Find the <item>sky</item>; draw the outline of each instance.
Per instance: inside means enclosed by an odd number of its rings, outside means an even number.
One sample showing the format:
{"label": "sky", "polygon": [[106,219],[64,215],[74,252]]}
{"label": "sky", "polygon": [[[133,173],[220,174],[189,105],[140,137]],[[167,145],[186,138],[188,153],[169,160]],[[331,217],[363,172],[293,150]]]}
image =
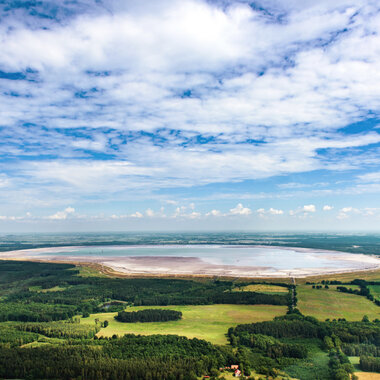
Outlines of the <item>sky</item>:
{"label": "sky", "polygon": [[225,0],[103,0],[49,0],[10,0],[0,3],[0,232],[237,230],[254,231],[380,231],[380,6],[376,0],[267,0],[263,1]]}

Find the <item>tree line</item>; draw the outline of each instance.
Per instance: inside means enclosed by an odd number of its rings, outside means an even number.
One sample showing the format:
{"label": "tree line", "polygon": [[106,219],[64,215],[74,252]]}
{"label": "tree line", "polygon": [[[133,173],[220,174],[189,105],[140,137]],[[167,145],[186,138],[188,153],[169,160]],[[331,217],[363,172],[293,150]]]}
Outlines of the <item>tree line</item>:
{"label": "tree line", "polygon": [[146,309],[142,310],[129,312],[127,311],[120,311],[114,318],[119,321],[128,323],[141,322],[162,322],[178,320],[182,318],[182,313],[178,311],[166,309]]}

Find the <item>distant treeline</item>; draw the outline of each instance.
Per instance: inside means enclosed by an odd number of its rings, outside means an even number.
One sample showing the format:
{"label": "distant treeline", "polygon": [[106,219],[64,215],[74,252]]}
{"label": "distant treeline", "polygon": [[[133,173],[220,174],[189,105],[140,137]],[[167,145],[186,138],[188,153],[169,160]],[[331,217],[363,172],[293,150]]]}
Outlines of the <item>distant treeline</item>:
{"label": "distant treeline", "polygon": [[140,244],[144,245],[151,244],[186,244],[211,244],[248,245],[257,244],[271,246],[295,247],[332,250],[347,252],[370,254],[380,254],[380,236],[376,234],[361,235],[320,234],[316,233],[310,234],[298,234],[234,233],[177,233],[149,234],[122,233],[92,234],[62,234],[50,235],[38,234],[38,240],[35,235],[3,235],[0,251],[47,247],[68,246],[72,245],[79,246],[133,245]]}
{"label": "distant treeline", "polygon": [[136,322],[164,322],[169,321],[178,320],[182,318],[182,313],[178,311],[166,309],[146,309],[142,310],[129,312],[125,311],[120,311],[115,317],[115,319],[121,322],[133,323]]}

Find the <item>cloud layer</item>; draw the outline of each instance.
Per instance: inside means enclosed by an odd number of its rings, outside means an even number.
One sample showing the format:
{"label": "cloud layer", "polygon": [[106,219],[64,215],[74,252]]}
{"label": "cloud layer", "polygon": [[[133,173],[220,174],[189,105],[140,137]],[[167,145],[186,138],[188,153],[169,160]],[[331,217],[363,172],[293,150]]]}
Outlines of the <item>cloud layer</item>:
{"label": "cloud layer", "polygon": [[[83,1],[66,4],[55,1],[4,8],[0,25],[0,156],[0,200],[24,213],[31,208],[62,209],[66,211],[45,213],[55,219],[66,219],[71,213],[67,211],[68,205],[95,202],[101,212],[110,213],[109,202],[131,202],[137,198],[147,204],[133,215],[141,220],[152,198],[168,201],[176,189],[190,188],[188,198],[205,198],[199,188],[210,186],[214,197],[223,197],[222,184],[248,183],[242,192],[247,195],[261,192],[254,184],[276,177],[327,171],[338,178],[341,173],[353,173],[354,183],[339,186],[327,184],[313,190],[333,192],[377,192],[380,136],[376,122],[380,107],[380,13],[375,1],[271,1],[253,6],[247,2],[184,0],[136,3],[110,0],[102,3]],[[203,210],[211,216],[251,214],[251,208],[244,207],[238,195],[233,195],[235,203]],[[256,205],[263,216],[281,216],[286,206]],[[307,184],[297,184],[290,178],[279,186],[279,193],[302,190]],[[314,214],[317,208],[306,199],[305,206],[292,205],[294,214]],[[198,218],[197,211],[186,210],[187,215]]]}

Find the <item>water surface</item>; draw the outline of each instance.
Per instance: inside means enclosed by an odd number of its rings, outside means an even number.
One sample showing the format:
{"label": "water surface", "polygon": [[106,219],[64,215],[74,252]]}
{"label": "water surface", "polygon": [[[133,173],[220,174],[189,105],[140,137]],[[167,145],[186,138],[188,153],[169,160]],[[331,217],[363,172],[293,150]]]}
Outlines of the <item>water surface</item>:
{"label": "water surface", "polygon": [[[158,245],[140,246],[94,246],[72,247],[60,247],[49,249],[48,255],[62,256],[69,257],[74,256],[79,257],[83,256],[95,258],[120,257],[195,257],[210,263],[220,265],[252,266],[271,267],[280,270],[303,268],[306,269],[319,268],[323,268],[327,269],[360,267],[362,263],[358,260],[347,260],[347,256],[359,259],[358,255],[354,255],[340,252],[335,252],[312,250],[307,250],[276,247],[238,246],[206,245]],[[38,251],[38,255],[44,255],[47,253],[42,250],[34,250]]]}

